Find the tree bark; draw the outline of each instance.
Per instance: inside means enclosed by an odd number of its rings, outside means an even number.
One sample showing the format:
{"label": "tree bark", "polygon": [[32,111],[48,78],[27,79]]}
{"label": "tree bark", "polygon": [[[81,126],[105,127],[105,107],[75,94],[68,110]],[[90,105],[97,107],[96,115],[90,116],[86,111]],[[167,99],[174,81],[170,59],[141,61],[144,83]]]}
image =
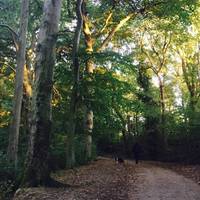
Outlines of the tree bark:
{"label": "tree bark", "polygon": [[36,52],[35,77],[35,81],[33,93],[33,100],[32,105],[33,109],[30,140],[27,158],[27,164],[24,176],[23,184],[27,186],[31,186],[46,185],[50,184],[50,170],[48,166],[49,147],[51,128],[51,102],[52,98],[53,78],[53,70],[55,62],[55,48],[58,31],[58,27],[60,16],[62,0],[45,0],[44,5],[43,16],[39,33],[38,42]]}
{"label": "tree bark", "polygon": [[21,134],[25,134],[27,139],[27,141],[30,135],[31,123],[32,108],[31,106],[32,90],[33,74],[31,70],[30,69],[28,62],[28,58],[26,56],[26,64],[24,68],[24,71],[23,92],[22,108],[21,115],[21,123],[23,127],[23,130]]}
{"label": "tree bark", "polygon": [[67,155],[66,164],[67,168],[71,168],[74,167],[76,161],[75,158],[75,146],[74,142],[75,138],[76,120],[76,115],[79,97],[79,84],[80,68],[78,54],[81,32],[83,23],[82,10],[82,6],[83,0],[77,0],[76,10],[77,20],[77,24],[75,33],[74,38],[74,42],[72,51],[73,69],[73,86],[71,98],[70,107],[70,113],[68,125],[68,131],[69,129],[67,140],[67,145],[68,143],[67,150]]}
{"label": "tree bark", "polygon": [[[194,78],[190,76],[195,76],[194,74],[190,75],[188,63],[187,63],[185,58],[183,57],[181,57],[182,63],[181,67],[182,65],[183,77],[185,82],[189,93],[189,97],[190,97],[188,106],[189,108],[187,115],[189,119],[189,124],[192,128],[195,119],[196,107],[198,100],[198,84],[197,86],[194,82]],[[194,72],[194,68],[192,71]],[[187,123],[187,120],[186,121]]]}
{"label": "tree bark", "polygon": [[92,88],[89,86],[92,81],[92,76],[94,69],[94,64],[91,55],[93,53],[93,49],[94,39],[92,38],[92,34],[89,27],[89,22],[87,14],[85,2],[84,1],[83,8],[83,32],[85,37],[86,51],[87,56],[88,54],[88,58],[86,61],[86,76],[87,76],[85,92],[85,116],[84,123],[85,143],[85,157],[86,161],[90,160],[92,155],[92,140],[93,122],[93,112],[91,102],[91,94]]}
{"label": "tree bark", "polygon": [[165,137],[165,133],[164,133],[165,131],[165,127],[164,129],[165,123],[165,108],[164,93],[164,86],[163,81],[162,81],[160,76],[159,75],[158,73],[157,75],[159,82],[159,87],[160,97],[161,113],[161,128],[163,137]]}
{"label": "tree bark", "polygon": [[92,156],[92,138],[93,122],[93,112],[91,108],[90,109],[90,105],[86,105],[85,112],[85,125],[84,129],[85,135],[85,146],[86,160],[90,160]]}
{"label": "tree bark", "polygon": [[29,0],[21,0],[21,5],[20,24],[19,37],[17,43],[17,64],[15,80],[14,98],[13,111],[13,116],[11,122],[9,138],[8,153],[8,158],[10,162],[14,163],[15,167],[16,168],[17,168],[18,158],[18,151],[19,133],[20,129],[21,113],[22,102],[23,94],[23,90],[24,70],[25,62],[26,42],[26,36],[28,24],[29,8]]}

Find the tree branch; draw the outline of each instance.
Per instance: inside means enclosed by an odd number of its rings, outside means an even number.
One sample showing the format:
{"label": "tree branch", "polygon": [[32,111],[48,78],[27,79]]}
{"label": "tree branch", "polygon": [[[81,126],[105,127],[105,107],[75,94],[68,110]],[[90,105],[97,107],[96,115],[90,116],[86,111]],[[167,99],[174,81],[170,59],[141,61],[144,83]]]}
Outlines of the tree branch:
{"label": "tree branch", "polygon": [[105,30],[108,25],[111,18],[113,14],[113,12],[110,12],[107,18],[106,19],[105,24],[101,30],[100,29],[100,33],[101,33]]}
{"label": "tree branch", "polygon": [[8,66],[15,74],[16,72],[16,70],[8,64],[4,62],[0,61],[1,64],[4,65]]}
{"label": "tree branch", "polygon": [[132,13],[128,15],[123,19],[121,20],[117,26],[113,28],[106,38],[103,42],[101,46],[97,49],[97,52],[99,52],[105,49],[105,48],[112,38],[117,31],[128,21],[134,16],[136,15]]}
{"label": "tree branch", "polygon": [[76,10],[77,18],[77,24],[74,36],[73,46],[72,51],[73,70],[74,70],[74,83],[77,84],[78,84],[79,80],[79,71],[80,69],[78,55],[80,41],[81,33],[83,25],[83,19],[82,8],[83,0],[77,0]]}
{"label": "tree branch", "polygon": [[16,36],[14,37],[19,37],[16,31],[8,25],[4,24],[0,24],[1,27],[5,27],[7,29],[13,34]]}
{"label": "tree branch", "polygon": [[13,40],[13,41],[15,45],[17,51],[18,49],[18,42],[19,36],[15,30],[8,25],[4,24],[0,24],[0,27],[4,27],[5,28],[11,33]]}

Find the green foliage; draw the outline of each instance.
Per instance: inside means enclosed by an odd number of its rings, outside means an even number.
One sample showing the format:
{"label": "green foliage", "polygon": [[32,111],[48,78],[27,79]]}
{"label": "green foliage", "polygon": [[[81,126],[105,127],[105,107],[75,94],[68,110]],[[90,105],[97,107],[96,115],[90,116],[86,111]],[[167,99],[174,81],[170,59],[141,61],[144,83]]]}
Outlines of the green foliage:
{"label": "green foliage", "polygon": [[2,24],[6,23],[12,27],[15,27],[16,29],[17,23],[15,22],[18,22],[19,13],[19,9],[20,1],[18,0],[1,0],[0,2],[1,12],[0,16],[1,16],[0,24]]}
{"label": "green foliage", "polygon": [[192,13],[193,13],[196,8],[196,7],[198,4],[198,0],[166,0],[168,1],[164,1],[163,5],[162,2],[159,7],[155,7],[155,9],[153,10],[156,15],[163,18],[164,17],[171,17],[175,19],[177,19],[183,22],[183,23],[187,23],[190,22],[190,17]]}
{"label": "green foliage", "polygon": [[[1,62],[0,65],[1,67],[0,72],[0,98],[0,128],[5,129],[7,128],[9,123],[11,110],[12,108],[12,101],[13,83],[13,74],[8,65],[1,65]],[[5,138],[4,141],[6,141]]]}
{"label": "green foliage", "polygon": [[[188,162],[199,161],[199,120],[200,116],[199,87],[199,43],[199,13],[196,6],[199,10],[198,0],[163,0],[153,1],[149,0],[129,1],[115,1],[104,0],[100,1],[88,1],[87,8],[94,45],[94,52],[86,56],[84,34],[81,35],[79,54],[80,68],[79,97],[77,101],[78,107],[76,122],[75,149],[77,165],[85,164],[84,149],[84,132],[83,127],[84,119],[84,105],[87,100],[86,87],[90,87],[91,97],[90,102],[94,112],[93,147],[93,159],[97,153],[113,153],[111,149],[112,144],[124,152],[124,139],[129,139],[130,144],[134,140],[139,139],[144,146],[146,159],[150,158],[154,155],[165,160],[170,160],[170,155],[173,161],[189,160]],[[54,71],[54,84],[52,106],[53,129],[51,137],[50,167],[55,170],[65,168],[66,156],[66,141],[70,116],[70,101],[73,83],[72,58],[72,49],[75,21],[75,3],[71,1],[64,1],[60,26],[61,31],[58,35],[56,54],[57,61]],[[12,108],[14,76],[16,61],[16,52],[11,34],[7,29],[0,27],[0,34],[0,146],[0,151],[4,152],[0,156],[0,172],[6,173],[13,170],[6,161],[5,152],[7,148],[10,117]],[[19,0],[0,0],[0,24],[5,23],[17,31],[19,18]],[[31,49],[32,42],[38,31],[42,12],[43,0],[31,1],[27,49]],[[168,41],[171,35],[170,43],[165,54],[165,62],[160,72],[164,84],[165,124],[161,124],[161,106],[159,85],[154,81],[156,76],[148,57],[152,58],[154,69],[158,70],[160,61],[165,52],[163,50],[167,37]],[[117,31],[104,51],[96,52],[110,32],[129,13],[138,11],[138,15],[127,23]],[[27,135],[23,133],[24,124],[22,123],[20,146],[20,152],[21,162],[23,162],[27,147]],[[85,63],[90,57],[95,65],[94,74],[90,76],[85,73]],[[4,179],[1,189],[2,194],[10,193],[14,183]],[[133,117],[133,125],[130,136],[127,130],[127,116]],[[34,66],[35,46],[32,50],[31,66]],[[182,58],[186,63],[186,69],[184,74],[181,65]],[[167,140],[168,146],[163,151],[163,137]],[[194,99],[191,98],[190,86],[194,86]],[[106,25],[106,20],[110,12],[114,13]],[[122,137],[123,130],[127,138]],[[191,105],[192,99],[194,104],[194,110]],[[165,136],[161,134],[163,128]],[[105,25],[105,30],[100,32]]]}
{"label": "green foliage", "polygon": [[10,199],[10,198],[13,194],[14,190],[15,192],[16,187],[15,172],[14,167],[7,161],[6,154],[4,152],[0,151],[0,200],[5,200]]}

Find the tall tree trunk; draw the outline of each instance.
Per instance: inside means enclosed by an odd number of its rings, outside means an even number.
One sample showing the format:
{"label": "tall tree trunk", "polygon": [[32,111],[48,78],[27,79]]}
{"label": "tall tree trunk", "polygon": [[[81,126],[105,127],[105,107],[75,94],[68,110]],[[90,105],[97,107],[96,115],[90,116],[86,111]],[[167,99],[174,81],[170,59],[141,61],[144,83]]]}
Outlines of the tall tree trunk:
{"label": "tall tree trunk", "polygon": [[184,58],[180,58],[182,59],[182,65],[183,77],[187,86],[188,91],[190,96],[189,103],[189,111],[188,115],[189,119],[189,124],[192,125],[194,121],[194,114],[196,111],[195,107],[196,107],[197,102],[196,97],[197,95],[195,91],[196,91],[195,85],[193,81],[194,80],[190,80],[189,75],[190,74],[187,68],[188,66],[186,65],[188,65]]}
{"label": "tall tree trunk", "polygon": [[24,70],[25,62],[26,42],[26,36],[28,24],[29,8],[29,0],[21,0],[21,4],[20,25],[19,36],[17,44],[17,64],[15,82],[14,102],[13,109],[13,115],[11,123],[9,139],[8,152],[8,159],[15,164],[15,168],[17,168],[18,158],[18,149],[19,135],[21,116],[21,112],[23,93],[23,88]]}
{"label": "tall tree trunk", "polygon": [[136,112],[135,117],[135,135],[137,136],[139,133],[139,123],[138,116],[138,112]]}
{"label": "tall tree trunk", "polygon": [[78,54],[80,39],[83,22],[82,11],[82,6],[83,0],[77,0],[76,10],[77,20],[77,25],[74,38],[73,50],[72,50],[73,70],[73,86],[71,99],[70,106],[70,118],[68,124],[68,131],[69,129],[67,140],[67,145],[68,143],[67,150],[67,162],[66,164],[68,168],[70,168],[74,167],[76,161],[75,158],[75,146],[74,142],[75,138],[76,120],[76,115],[79,97],[79,84],[80,68]]}
{"label": "tall tree trunk", "polygon": [[164,151],[159,153],[162,153],[160,154],[164,153],[165,149],[166,151],[168,144],[167,139],[167,135],[165,133],[165,125],[166,121],[165,110],[165,106],[164,91],[164,84],[160,76],[159,77],[159,73],[157,76],[159,80],[159,86],[160,94],[160,98],[161,114],[161,121],[160,119],[161,125],[161,139],[160,143],[162,143],[161,146],[161,148],[162,146],[161,151]]}
{"label": "tall tree trunk", "polygon": [[30,69],[30,60],[28,56],[26,56],[26,64],[24,68],[24,80],[23,84],[24,90],[23,98],[22,111],[21,121],[23,122],[23,132],[28,136],[30,136],[31,120],[31,103],[33,82],[33,73]]}
{"label": "tall tree trunk", "polygon": [[94,69],[94,64],[91,55],[93,52],[93,41],[92,34],[89,28],[89,22],[86,10],[86,6],[84,3],[83,10],[83,30],[85,37],[86,51],[88,58],[86,62],[86,70],[87,78],[85,92],[86,93],[85,98],[85,116],[84,123],[85,143],[85,152],[86,160],[90,160],[92,155],[92,140],[93,122],[93,112],[91,102],[91,97],[92,89],[90,85],[92,81],[92,76]]}
{"label": "tall tree trunk", "polygon": [[164,130],[165,122],[165,109],[164,94],[164,88],[163,81],[162,81],[160,76],[157,74],[157,75],[159,82],[160,98],[161,112],[161,127],[163,136],[164,136],[164,132],[165,128]]}
{"label": "tall tree trunk", "polygon": [[195,126],[194,123],[195,123],[196,107],[198,100],[197,102],[197,97],[196,97],[197,95],[195,93],[195,89],[191,83],[191,87],[189,91],[190,96],[189,103],[189,111],[188,109],[189,113],[188,111],[189,124],[191,129]]}
{"label": "tall tree trunk", "polygon": [[91,107],[92,106],[88,104],[87,106],[86,104],[85,113],[85,125],[84,129],[85,135],[85,147],[86,159],[89,160],[91,159],[92,155],[92,138],[93,122],[93,112]]}
{"label": "tall tree trunk", "polygon": [[42,21],[39,33],[37,48],[36,52],[35,77],[35,82],[33,94],[33,111],[30,141],[27,158],[27,164],[24,176],[24,184],[28,186],[48,185],[50,180],[50,170],[48,166],[49,144],[50,135],[51,131],[51,102],[52,98],[53,78],[53,70],[55,62],[55,48],[58,30],[58,26],[60,17],[61,7],[61,0],[45,0],[44,4],[44,8]]}

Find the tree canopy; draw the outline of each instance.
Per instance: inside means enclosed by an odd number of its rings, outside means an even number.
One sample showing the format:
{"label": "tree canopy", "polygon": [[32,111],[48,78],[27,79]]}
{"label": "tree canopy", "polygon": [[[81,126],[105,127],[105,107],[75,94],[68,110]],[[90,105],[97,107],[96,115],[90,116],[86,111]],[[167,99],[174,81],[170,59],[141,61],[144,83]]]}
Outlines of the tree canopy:
{"label": "tree canopy", "polygon": [[[200,28],[199,24],[200,10],[200,0],[91,0],[63,1],[58,5],[52,0],[30,0],[27,22],[27,29],[24,33],[26,38],[23,38],[21,28],[25,22],[20,15],[23,11],[23,1],[17,0],[0,0],[0,136],[0,172],[5,171],[8,175],[10,170],[19,177],[20,182],[24,184],[35,185],[47,183],[41,173],[45,171],[49,172],[66,167],[70,168],[93,160],[97,155],[106,154],[118,154],[127,157],[131,157],[133,144],[138,141],[143,147],[143,159],[172,161],[199,162],[200,150],[199,120],[200,116]],[[16,100],[17,77],[22,77],[23,83],[22,96],[19,120],[19,138],[15,137],[11,128],[14,117]],[[15,163],[11,156],[11,164],[8,158],[14,152],[8,150],[13,136],[19,149],[14,153],[18,155],[19,162]],[[19,53],[25,40],[25,64],[19,65]],[[34,172],[39,178],[34,183],[30,183],[30,174]],[[24,74],[18,75],[18,68],[24,70]],[[41,169],[32,170],[36,166]]]}

